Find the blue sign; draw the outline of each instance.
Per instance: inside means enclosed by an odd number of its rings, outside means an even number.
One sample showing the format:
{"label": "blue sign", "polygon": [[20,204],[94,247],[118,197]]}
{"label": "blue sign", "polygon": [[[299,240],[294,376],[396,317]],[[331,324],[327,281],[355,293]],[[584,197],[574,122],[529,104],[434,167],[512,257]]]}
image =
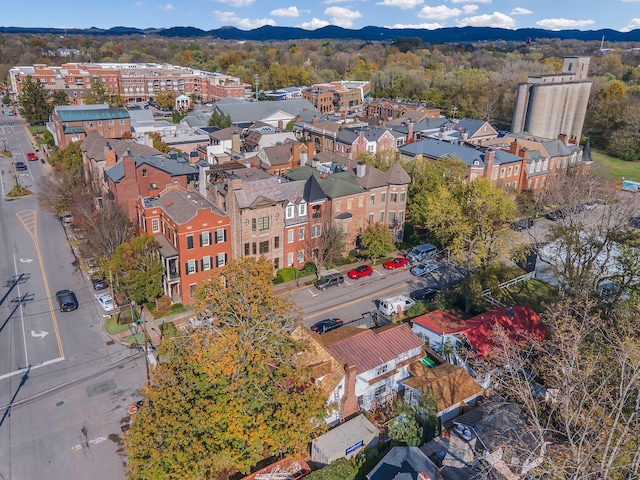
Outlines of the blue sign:
{"label": "blue sign", "polygon": [[357,443],[347,448],[345,452],[345,456],[364,446],[364,440],[362,440]]}

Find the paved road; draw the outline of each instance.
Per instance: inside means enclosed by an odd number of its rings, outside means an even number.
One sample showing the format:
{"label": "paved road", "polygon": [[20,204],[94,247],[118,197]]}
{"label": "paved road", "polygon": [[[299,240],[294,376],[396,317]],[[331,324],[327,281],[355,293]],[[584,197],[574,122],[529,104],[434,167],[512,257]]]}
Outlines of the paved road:
{"label": "paved road", "polygon": [[[124,457],[119,441],[122,433],[121,426],[128,421],[127,407],[140,397],[139,392],[145,381],[145,365],[138,352],[119,345],[107,345],[108,337],[102,331],[100,313],[88,281],[79,269],[59,218],[39,209],[36,195],[9,201],[2,196],[0,208],[0,298],[8,294],[0,306],[0,478],[15,480],[50,479],[81,479],[110,480],[124,477]],[[0,116],[0,148],[4,148],[4,138],[15,159],[25,161],[29,170],[19,173],[19,182],[37,194],[37,181],[45,174],[41,162],[28,162],[24,156],[33,149],[20,121],[14,117]],[[54,293],[61,288],[76,291],[80,306],[75,312],[60,313]],[[0,186],[4,195],[14,185],[15,179],[10,159],[0,157]],[[15,277],[23,280],[9,291]]]}

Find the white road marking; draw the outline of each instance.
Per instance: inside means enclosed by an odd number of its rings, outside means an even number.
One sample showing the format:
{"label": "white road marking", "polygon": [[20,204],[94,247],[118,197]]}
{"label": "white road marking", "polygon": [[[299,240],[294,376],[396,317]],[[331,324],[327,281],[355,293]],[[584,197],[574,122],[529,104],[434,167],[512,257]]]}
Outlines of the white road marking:
{"label": "white road marking", "polygon": [[[38,365],[29,367],[33,370],[55,363],[65,360],[65,357],[60,357],[45,361]],[[0,376],[0,380],[25,373],[29,369],[25,368],[22,368],[17,370]]]}
{"label": "white road marking", "polygon": [[33,259],[29,258],[26,259],[20,258],[20,262],[23,263],[30,263],[34,260]]}
{"label": "white road marking", "polygon": [[318,295],[319,294],[316,294],[312,291],[309,289],[306,290],[314,297]]}
{"label": "white road marking", "polygon": [[31,336],[34,337],[44,338],[50,332],[43,331],[39,331],[41,332],[37,333],[33,330],[31,330]]}

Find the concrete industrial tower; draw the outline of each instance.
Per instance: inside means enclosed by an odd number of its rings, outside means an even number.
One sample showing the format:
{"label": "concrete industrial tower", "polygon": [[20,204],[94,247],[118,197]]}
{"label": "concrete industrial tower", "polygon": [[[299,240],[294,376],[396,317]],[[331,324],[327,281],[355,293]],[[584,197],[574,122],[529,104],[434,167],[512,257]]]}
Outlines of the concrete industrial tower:
{"label": "concrete industrial tower", "polygon": [[561,74],[551,75],[530,76],[525,84],[520,84],[518,88],[512,124],[512,133],[525,133],[545,139],[555,139],[562,134],[566,135],[570,142],[579,144],[587,106],[591,85],[587,79],[590,57],[565,57]]}

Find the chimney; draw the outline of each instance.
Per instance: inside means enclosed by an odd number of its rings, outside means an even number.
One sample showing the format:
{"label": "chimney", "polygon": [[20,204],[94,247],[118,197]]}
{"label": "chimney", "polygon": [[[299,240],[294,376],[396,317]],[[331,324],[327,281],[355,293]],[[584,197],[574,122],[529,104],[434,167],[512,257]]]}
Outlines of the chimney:
{"label": "chimney", "polygon": [[346,111],[342,111],[341,114],[341,118],[342,122],[345,122],[347,114],[347,112]]}
{"label": "chimney", "polygon": [[485,166],[484,177],[490,180],[492,179],[492,175],[493,171],[495,151],[489,147],[484,154],[484,160]]}
{"label": "chimney", "polygon": [[344,392],[340,402],[340,418],[343,419],[350,417],[350,416],[359,412],[358,401],[355,393],[356,377],[356,369],[355,365],[345,365],[344,369],[345,373],[344,383],[345,382]]}
{"label": "chimney", "polygon": [[230,186],[232,190],[238,190],[242,189],[242,182],[241,178],[237,175],[234,174],[234,175],[229,178],[229,180]]}
{"label": "chimney", "polygon": [[312,142],[307,142],[307,152],[308,156],[312,156],[315,155],[314,143]]}
{"label": "chimney", "polygon": [[356,175],[358,178],[362,178],[365,176],[366,172],[366,164],[363,162],[358,162],[356,169]]}
{"label": "chimney", "polygon": [[408,132],[407,136],[407,140],[412,143],[415,139],[414,138],[414,123],[410,121],[407,124]]}
{"label": "chimney", "polygon": [[201,164],[198,168],[199,174],[199,193],[202,197],[207,198],[207,177],[206,173],[208,169],[208,168],[202,165]]}
{"label": "chimney", "polygon": [[567,144],[567,135],[562,133],[560,133],[557,138],[557,139],[562,141],[563,143]]}
{"label": "chimney", "polygon": [[380,127],[385,128],[386,126],[386,122],[383,120],[382,119],[379,123]]}
{"label": "chimney", "polygon": [[235,131],[232,135],[232,151],[235,152],[240,152],[241,147],[240,144],[240,133]]}
{"label": "chimney", "polygon": [[278,120],[278,128],[282,130],[284,128],[283,126],[283,122],[282,120]]}
{"label": "chimney", "polygon": [[509,152],[513,154],[517,154],[518,150],[518,145],[517,140],[515,140],[511,142]]}
{"label": "chimney", "polygon": [[117,163],[117,158],[116,153],[108,142],[107,143],[104,150],[104,151],[106,163],[105,166],[105,170],[109,168]]}
{"label": "chimney", "polygon": [[436,479],[432,479],[429,473],[422,471],[424,472],[420,472],[417,477],[417,480],[434,480]]}
{"label": "chimney", "polygon": [[313,157],[312,160],[312,167],[316,169],[320,162],[318,158],[317,157]]}
{"label": "chimney", "polygon": [[518,154],[519,156],[526,160],[528,157],[528,149],[525,147],[523,146],[519,148]]}
{"label": "chimney", "polygon": [[317,117],[314,116],[312,119],[311,124],[314,126],[318,124],[318,120]]}
{"label": "chimney", "polygon": [[299,161],[300,166],[305,166],[307,162],[307,152],[308,151],[304,150],[300,152],[300,156]]}

